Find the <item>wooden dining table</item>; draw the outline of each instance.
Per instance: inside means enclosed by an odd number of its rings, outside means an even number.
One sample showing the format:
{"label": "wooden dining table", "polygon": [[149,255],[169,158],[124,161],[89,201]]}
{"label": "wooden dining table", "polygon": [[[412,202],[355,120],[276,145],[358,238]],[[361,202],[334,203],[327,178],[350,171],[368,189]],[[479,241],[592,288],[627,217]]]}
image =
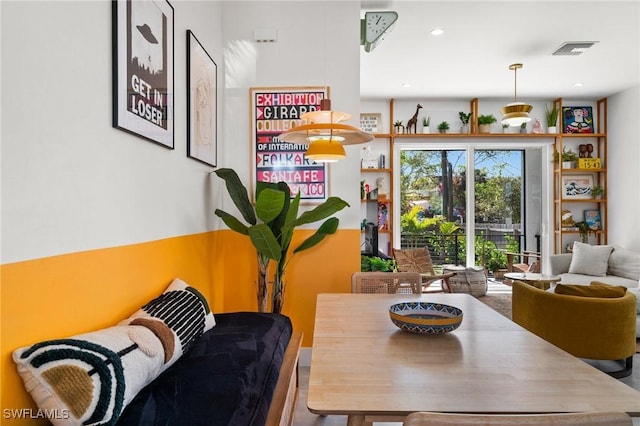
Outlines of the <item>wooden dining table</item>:
{"label": "wooden dining table", "polygon": [[[426,411],[461,413],[546,413],[600,411],[621,411],[640,418],[640,392],[615,379],[538,337],[467,294],[425,294],[419,295],[347,294],[318,294],[310,370],[307,407],[313,413],[324,415],[348,415],[348,425],[364,425],[374,421],[400,421],[411,412]],[[463,310],[463,320],[459,328],[450,333],[438,335],[415,334],[399,330],[390,320],[388,310],[391,305],[407,301],[420,301],[449,304]]]}

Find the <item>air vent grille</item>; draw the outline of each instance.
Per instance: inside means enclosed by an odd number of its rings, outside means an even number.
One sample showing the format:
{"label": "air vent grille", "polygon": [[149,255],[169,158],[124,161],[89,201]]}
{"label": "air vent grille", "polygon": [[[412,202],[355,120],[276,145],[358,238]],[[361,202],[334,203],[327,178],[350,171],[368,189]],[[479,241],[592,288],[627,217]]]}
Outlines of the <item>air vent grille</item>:
{"label": "air vent grille", "polygon": [[585,51],[593,46],[598,41],[587,41],[583,42],[567,42],[563,43],[560,47],[553,52],[553,55],[559,56],[566,55],[580,55]]}

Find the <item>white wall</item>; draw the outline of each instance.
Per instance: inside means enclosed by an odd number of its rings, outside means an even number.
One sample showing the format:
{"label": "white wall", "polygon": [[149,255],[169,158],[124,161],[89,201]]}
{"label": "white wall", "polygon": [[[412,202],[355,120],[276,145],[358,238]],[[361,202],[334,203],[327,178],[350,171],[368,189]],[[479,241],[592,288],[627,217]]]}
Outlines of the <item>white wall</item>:
{"label": "white wall", "polygon": [[608,221],[609,229],[609,243],[636,250],[640,250],[640,221],[639,217],[640,207],[640,138],[637,125],[640,108],[640,86],[629,89],[608,97],[608,189],[607,193],[609,217]]}
{"label": "white wall", "polygon": [[[220,227],[211,212],[224,199],[223,209],[231,209],[218,179],[208,173],[213,169],[186,157],[186,30],[191,28],[218,65],[219,139],[219,166],[236,168],[246,183],[249,179],[249,119],[248,88],[254,86],[281,86],[330,85],[334,108],[352,113],[355,125],[360,110],[358,26],[352,23],[360,18],[360,2],[233,2],[171,1],[175,11],[175,150],[169,150],[111,127],[111,1],[97,1],[0,1],[2,38],[1,221],[1,263],[5,263],[202,232]],[[609,209],[610,243],[640,249],[640,225],[637,219],[640,201],[638,164],[640,156],[637,126],[627,124],[637,122],[638,87],[609,97]],[[331,193],[347,200],[353,207],[340,213],[341,228],[358,228],[360,220],[359,197],[359,146],[347,147],[348,158],[331,167]],[[277,28],[278,43],[260,45],[252,41],[254,28]]]}
{"label": "white wall", "polygon": [[[236,2],[224,2],[223,12],[224,46],[224,54],[226,66],[225,85],[226,100],[225,123],[220,166],[235,169],[246,186],[250,188],[250,144],[249,91],[250,87],[313,86],[329,86],[333,109],[350,113],[354,117],[348,124],[358,126],[359,114],[359,33],[360,1],[323,2],[317,1],[291,2]],[[335,215],[341,219],[340,228],[359,228],[360,205],[359,196],[359,146],[347,146],[347,158],[330,166],[330,195],[344,198],[351,206]],[[216,177],[212,183],[216,191],[216,202],[229,212],[234,212],[235,208],[221,186],[221,180]],[[266,29],[277,30],[277,43],[256,43],[252,41],[254,29]]]}
{"label": "white wall", "polygon": [[[222,86],[223,67],[220,2],[174,1],[175,21],[175,150],[170,150],[113,128],[111,124],[112,108],[111,1],[2,1],[2,140],[2,216],[1,221],[2,263],[6,263],[97,248],[123,245],[175,236],[203,232],[213,227],[212,211],[207,180],[211,168],[186,157],[186,30],[191,29],[218,65],[219,86]],[[219,90],[218,101],[224,104],[224,91]]]}

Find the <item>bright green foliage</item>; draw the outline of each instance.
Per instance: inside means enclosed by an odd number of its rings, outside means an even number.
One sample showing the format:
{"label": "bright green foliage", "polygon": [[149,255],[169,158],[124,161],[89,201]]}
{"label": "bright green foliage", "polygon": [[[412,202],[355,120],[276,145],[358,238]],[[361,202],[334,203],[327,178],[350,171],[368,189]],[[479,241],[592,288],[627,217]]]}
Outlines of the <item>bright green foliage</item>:
{"label": "bright green foliage", "polygon": [[393,272],[397,270],[397,264],[394,259],[383,259],[379,257],[375,257],[361,256],[361,271],[364,272],[376,271],[387,272]]}
{"label": "bright green foliage", "polygon": [[[244,235],[248,235],[257,252],[261,270],[267,271],[266,266],[271,258],[277,263],[274,274],[272,294],[272,311],[280,313],[282,307],[284,292],[283,278],[289,260],[288,255],[294,231],[297,226],[313,223],[321,220],[325,220],[313,235],[306,239],[293,250],[293,254],[313,247],[319,243],[327,236],[335,233],[340,221],[332,215],[350,205],[338,197],[330,197],[324,202],[313,209],[298,216],[300,201],[300,192],[292,200],[289,186],[284,182],[273,183],[257,182],[255,212],[249,199],[247,190],[234,170],[222,168],[214,172],[225,181],[228,193],[248,225],[232,215],[219,209],[215,209],[215,214],[222,219],[229,228]],[[263,279],[265,286],[267,280]]]}

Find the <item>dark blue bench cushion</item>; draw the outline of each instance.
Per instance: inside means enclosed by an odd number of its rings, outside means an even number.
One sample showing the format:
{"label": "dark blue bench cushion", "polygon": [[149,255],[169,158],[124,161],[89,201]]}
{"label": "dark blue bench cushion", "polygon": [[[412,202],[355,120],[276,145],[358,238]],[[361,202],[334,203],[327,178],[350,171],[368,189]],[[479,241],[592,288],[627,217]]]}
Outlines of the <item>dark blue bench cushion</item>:
{"label": "dark blue bench cushion", "polygon": [[118,425],[243,425],[264,425],[286,348],[292,333],[290,318],[277,314],[249,312],[234,313],[216,314],[216,326],[204,334],[180,359],[140,392],[125,409],[119,420]]}

